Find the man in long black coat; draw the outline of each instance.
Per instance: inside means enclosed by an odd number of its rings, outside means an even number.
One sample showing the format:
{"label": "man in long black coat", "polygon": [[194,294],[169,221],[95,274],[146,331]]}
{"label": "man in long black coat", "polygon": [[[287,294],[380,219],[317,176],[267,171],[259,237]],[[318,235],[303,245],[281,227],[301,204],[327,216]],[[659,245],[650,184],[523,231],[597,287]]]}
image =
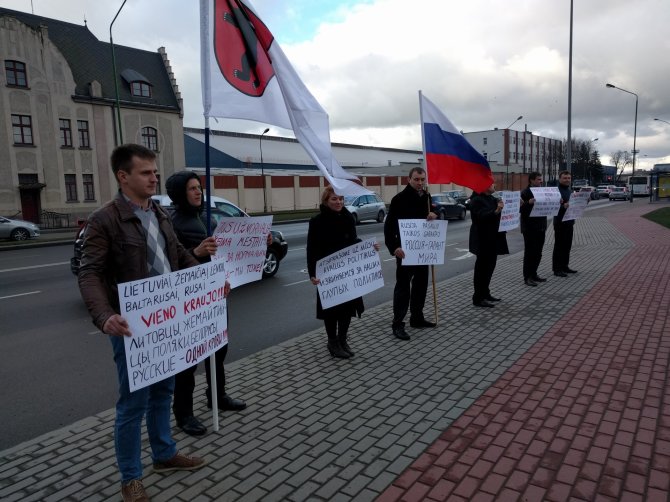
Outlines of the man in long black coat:
{"label": "man in long black coat", "polygon": [[538,172],[531,172],[529,175],[529,186],[521,192],[520,223],[520,229],[524,239],[523,275],[525,284],[532,287],[537,286],[537,283],[546,281],[546,279],[539,277],[537,272],[541,261],[547,226],[547,216],[530,216],[535,203],[535,199],[531,189],[533,187],[540,187],[542,184],[542,175]]}

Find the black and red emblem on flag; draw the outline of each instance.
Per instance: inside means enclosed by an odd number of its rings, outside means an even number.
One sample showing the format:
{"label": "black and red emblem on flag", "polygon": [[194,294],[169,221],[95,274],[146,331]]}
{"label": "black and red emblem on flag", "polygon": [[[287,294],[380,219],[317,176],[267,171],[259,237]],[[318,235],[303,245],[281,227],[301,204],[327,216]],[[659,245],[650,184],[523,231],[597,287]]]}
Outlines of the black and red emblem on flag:
{"label": "black and red emblem on flag", "polygon": [[214,51],[221,73],[230,84],[241,92],[251,96],[261,96],[264,92],[268,83],[274,75],[274,70],[267,52],[273,40],[273,36],[260,19],[239,0],[214,0]]}

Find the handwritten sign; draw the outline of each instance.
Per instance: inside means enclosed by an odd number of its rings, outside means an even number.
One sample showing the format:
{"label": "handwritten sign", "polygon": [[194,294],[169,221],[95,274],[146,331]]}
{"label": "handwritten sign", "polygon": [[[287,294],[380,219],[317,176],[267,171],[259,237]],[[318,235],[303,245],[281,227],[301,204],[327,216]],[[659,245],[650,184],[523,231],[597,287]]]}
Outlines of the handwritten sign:
{"label": "handwritten sign", "polygon": [[402,261],[402,265],[430,265],[443,264],[446,245],[447,225],[448,221],[440,220],[406,219],[398,220],[401,242],[401,247],[405,254],[405,258]]}
{"label": "handwritten sign", "polygon": [[236,217],[222,218],[213,233],[217,243],[217,253],[213,256],[213,260],[223,260],[225,264],[229,282],[232,288],[261,279],[267,250],[267,237],[272,225],[272,216],[242,218]]}
{"label": "handwritten sign", "polygon": [[557,187],[530,187],[534,198],[536,199],[529,217],[539,217],[544,216],[551,217],[557,215],[560,209],[561,196]]}
{"label": "handwritten sign", "polygon": [[227,343],[227,303],[224,297],[225,267],[224,262],[211,262],[191,268],[145,279],[119,284],[118,289],[120,313],[128,323],[133,336],[124,338],[130,391],[134,391],[160,381],[196,364]]}
{"label": "handwritten sign", "polygon": [[502,199],[504,203],[499,226],[499,232],[509,231],[519,226],[520,220],[520,191],[501,191]]}
{"label": "handwritten sign", "polygon": [[574,220],[581,217],[586,207],[589,202],[591,193],[589,192],[583,192],[572,192],[569,202],[569,206],[565,213],[562,221],[567,221]]}
{"label": "handwritten sign", "polygon": [[375,239],[367,239],[361,242],[345,248],[318,261],[316,265],[316,276],[320,281],[317,287],[322,307],[325,309],[359,297],[384,286],[381,263],[378,252],[374,249]]}

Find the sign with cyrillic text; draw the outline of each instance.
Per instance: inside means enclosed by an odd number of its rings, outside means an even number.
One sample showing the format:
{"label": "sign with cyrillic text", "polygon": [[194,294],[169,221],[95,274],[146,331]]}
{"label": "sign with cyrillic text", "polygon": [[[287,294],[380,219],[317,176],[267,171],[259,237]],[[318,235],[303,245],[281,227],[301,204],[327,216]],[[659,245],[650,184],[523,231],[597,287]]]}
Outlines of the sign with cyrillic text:
{"label": "sign with cyrillic text", "polygon": [[501,213],[501,217],[498,232],[510,231],[518,227],[520,222],[520,191],[501,191],[504,206]]}
{"label": "sign with cyrillic text", "polygon": [[227,303],[224,297],[226,276],[224,263],[219,261],[145,279],[119,284],[118,289],[121,316],[128,322],[132,337],[124,337],[129,384],[131,392],[167,378],[194,365],[227,344]]}
{"label": "sign with cyrillic text", "polygon": [[561,197],[559,189],[556,187],[530,187],[535,201],[529,217],[539,217],[543,216],[552,217],[558,214],[560,209]]}
{"label": "sign with cyrillic text", "polygon": [[573,192],[571,195],[568,208],[567,208],[562,221],[567,221],[574,220],[581,217],[586,207],[589,202],[591,193],[589,192],[583,192]]}
{"label": "sign with cyrillic text", "polygon": [[320,281],[317,287],[322,307],[326,309],[345,302],[362,296],[370,292],[380,288],[384,285],[381,262],[379,254],[374,247],[376,239],[367,239],[361,242],[345,248],[318,261],[316,265],[316,276]]}
{"label": "sign with cyrillic text", "polygon": [[446,220],[404,219],[400,219],[398,222],[401,241],[401,247],[405,254],[405,258],[402,259],[402,265],[434,265],[443,264],[446,246],[447,224]]}
{"label": "sign with cyrillic text", "polygon": [[216,260],[223,260],[228,274],[227,278],[232,288],[254,281],[261,280],[267,249],[267,237],[272,225],[272,216],[243,218],[235,217],[221,218],[213,234],[217,243],[217,252],[212,258]]}

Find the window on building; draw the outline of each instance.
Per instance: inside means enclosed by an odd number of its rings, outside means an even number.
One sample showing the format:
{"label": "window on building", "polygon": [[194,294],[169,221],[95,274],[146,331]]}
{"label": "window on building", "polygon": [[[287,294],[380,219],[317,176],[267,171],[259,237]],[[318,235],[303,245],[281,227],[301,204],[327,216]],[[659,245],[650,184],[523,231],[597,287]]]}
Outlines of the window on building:
{"label": "window on building", "polygon": [[157,173],[156,175],[157,181],[156,190],[156,194],[160,195],[161,193],[162,195],[161,186],[161,179],[160,174]]}
{"label": "window on building", "polygon": [[90,139],[89,126],[88,121],[82,120],[78,120],[77,123],[78,132],[79,140],[79,148],[90,148]]}
{"label": "window on building", "polygon": [[5,62],[5,66],[7,85],[27,88],[28,86],[27,80],[26,67],[24,63],[18,61],[6,60]]}
{"label": "window on building", "polygon": [[76,179],[76,174],[65,174],[64,177],[65,181],[66,201],[69,202],[78,202],[77,194]]}
{"label": "window on building", "polygon": [[16,115],[12,114],[12,123],[14,144],[33,145],[32,123],[31,116],[25,115]]}
{"label": "window on building", "polygon": [[483,144],[486,145],[487,145],[487,139],[485,136],[483,139]]}
{"label": "window on building", "polygon": [[93,174],[83,174],[83,178],[84,198],[85,201],[95,201],[95,192],[94,185]]}
{"label": "window on building", "polygon": [[153,151],[158,151],[158,139],[157,130],[152,127],[145,127],[141,129],[142,139],[142,144],[147,148]]}
{"label": "window on building", "polygon": [[151,96],[151,87],[148,83],[139,81],[135,81],[131,83],[131,92],[133,96],[145,97],[150,98]]}
{"label": "window on building", "polygon": [[60,137],[60,142],[62,147],[72,147],[73,145],[72,138],[71,121],[68,119],[59,119]]}

